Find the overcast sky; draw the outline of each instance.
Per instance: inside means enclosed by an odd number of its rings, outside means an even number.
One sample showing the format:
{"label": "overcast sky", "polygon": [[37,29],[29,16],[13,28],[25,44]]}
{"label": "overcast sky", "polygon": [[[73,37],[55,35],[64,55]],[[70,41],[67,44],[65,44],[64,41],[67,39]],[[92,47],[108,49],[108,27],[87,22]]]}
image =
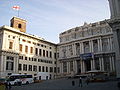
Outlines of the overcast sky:
{"label": "overcast sky", "polygon": [[97,22],[105,19],[109,19],[110,17],[110,13],[108,0],[0,0],[0,26],[4,25],[8,25],[10,24],[10,20],[13,16],[17,16],[17,11],[16,11],[11,8],[15,5],[19,5],[21,7],[20,14],[20,18],[27,20],[27,33],[33,34],[41,37],[47,40],[48,41],[55,43],[59,43],[59,35],[60,33],[75,27],[83,25],[84,22],[91,23]]}

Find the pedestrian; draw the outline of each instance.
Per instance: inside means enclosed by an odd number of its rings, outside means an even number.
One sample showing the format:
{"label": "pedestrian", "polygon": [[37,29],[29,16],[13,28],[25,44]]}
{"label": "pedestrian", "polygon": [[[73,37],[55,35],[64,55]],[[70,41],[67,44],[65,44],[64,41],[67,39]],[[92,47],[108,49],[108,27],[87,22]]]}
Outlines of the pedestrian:
{"label": "pedestrian", "polygon": [[8,81],[6,81],[5,86],[6,86],[6,90],[11,90],[12,87],[10,82]]}
{"label": "pedestrian", "polygon": [[8,80],[8,90],[11,90],[12,87],[10,82]]}
{"label": "pedestrian", "polygon": [[86,82],[87,86],[89,84],[90,80],[89,76],[88,78],[87,76]]}
{"label": "pedestrian", "polygon": [[79,88],[81,86],[82,88],[82,78],[80,76],[79,81]]}
{"label": "pedestrian", "polygon": [[5,85],[5,90],[8,90],[8,85],[6,80]]}
{"label": "pedestrian", "polygon": [[75,81],[73,79],[72,84],[72,86],[75,86]]}

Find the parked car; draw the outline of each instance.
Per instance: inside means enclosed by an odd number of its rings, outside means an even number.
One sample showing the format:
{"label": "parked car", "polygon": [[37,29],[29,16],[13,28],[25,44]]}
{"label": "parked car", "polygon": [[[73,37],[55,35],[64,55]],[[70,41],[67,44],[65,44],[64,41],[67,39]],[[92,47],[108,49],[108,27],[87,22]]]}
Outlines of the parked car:
{"label": "parked car", "polygon": [[0,84],[5,84],[6,83],[6,79],[4,78],[0,78]]}

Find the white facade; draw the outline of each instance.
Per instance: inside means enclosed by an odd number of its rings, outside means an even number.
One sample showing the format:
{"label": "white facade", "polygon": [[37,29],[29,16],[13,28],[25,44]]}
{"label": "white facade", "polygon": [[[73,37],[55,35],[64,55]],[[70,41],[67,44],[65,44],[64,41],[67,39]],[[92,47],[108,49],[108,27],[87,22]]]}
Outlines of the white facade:
{"label": "white facade", "polygon": [[[60,62],[61,70],[60,68],[60,73],[63,75],[68,75],[83,74],[91,70],[99,70],[108,72],[110,74],[115,74],[115,55],[113,41],[113,34],[112,30],[108,24],[106,23],[106,19],[105,21],[102,21],[94,23],[89,24],[85,23],[84,25],[79,27],[73,28],[64,32],[59,35],[60,39],[60,43],[58,44],[59,58],[58,58]],[[86,55],[91,55],[90,57],[84,56]]]}
{"label": "white facade", "polygon": [[0,77],[6,77],[7,75],[14,74],[33,74],[31,75],[36,76],[38,72],[49,72],[51,76],[50,78],[54,78],[57,72],[58,68],[56,64],[57,64],[56,53],[57,48],[56,44],[54,44],[45,40],[42,38],[32,35],[19,31],[19,30],[12,27],[7,26],[3,26],[1,27],[0,28]]}

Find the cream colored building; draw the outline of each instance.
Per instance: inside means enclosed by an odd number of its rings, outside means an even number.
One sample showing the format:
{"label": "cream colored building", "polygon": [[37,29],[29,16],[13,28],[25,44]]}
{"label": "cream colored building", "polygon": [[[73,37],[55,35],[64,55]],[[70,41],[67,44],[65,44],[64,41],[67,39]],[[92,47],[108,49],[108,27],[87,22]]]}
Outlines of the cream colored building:
{"label": "cream colored building", "polygon": [[73,28],[64,32],[60,33],[59,37],[60,39],[60,44],[59,42],[57,49],[58,47],[59,56],[58,60],[60,61],[60,73],[63,75],[68,75],[83,74],[89,71],[94,70],[106,71],[107,72],[110,74],[114,74],[115,72],[115,54],[113,42],[113,34],[112,30],[108,24],[107,21],[109,20],[103,20],[105,21],[101,21],[94,23],[89,23],[91,24],[84,23],[84,25],[82,26]]}
{"label": "cream colored building", "polygon": [[57,74],[57,70],[59,69],[57,66],[57,61],[56,57],[57,45],[48,41],[47,41],[40,37],[33,35],[27,34],[26,31],[26,20],[20,19],[22,18],[14,17],[11,20],[11,26],[4,26],[0,27],[0,77],[4,77],[13,73],[14,74],[31,74],[34,76],[39,72],[49,72],[50,74],[50,78],[55,78],[53,77]]}

